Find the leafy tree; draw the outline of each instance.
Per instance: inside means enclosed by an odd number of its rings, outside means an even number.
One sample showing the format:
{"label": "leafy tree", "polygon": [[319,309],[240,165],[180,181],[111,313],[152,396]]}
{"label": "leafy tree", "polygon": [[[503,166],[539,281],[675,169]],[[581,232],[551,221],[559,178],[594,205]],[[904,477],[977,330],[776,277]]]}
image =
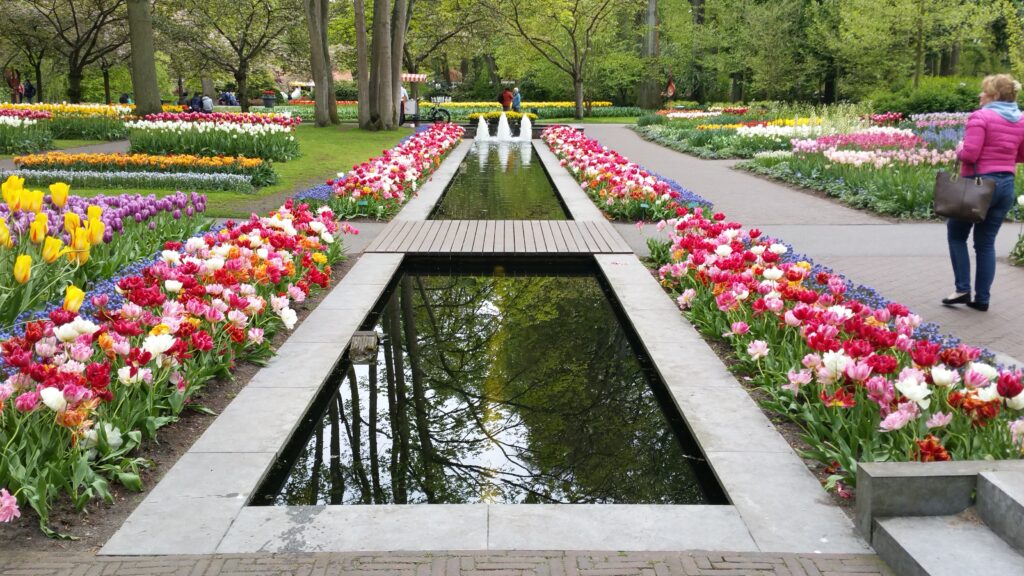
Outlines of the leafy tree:
{"label": "leafy tree", "polygon": [[117,50],[128,42],[127,15],[124,0],[10,0],[9,4],[13,8],[19,5],[28,6],[39,15],[47,33],[52,34],[54,50],[66,60],[68,76],[68,99],[75,104],[81,101],[84,70]]}
{"label": "leafy tree", "polygon": [[282,38],[289,29],[297,25],[296,15],[302,9],[298,0],[234,0],[228,1],[182,0],[178,2],[160,5],[162,12],[159,25],[181,49],[193,51],[197,57],[232,75],[236,84],[242,111],[249,111],[248,83],[252,69]]}
{"label": "leafy tree", "polygon": [[481,4],[495,15],[497,26],[507,27],[545,60],[567,75],[571,79],[576,107],[575,118],[583,118],[584,83],[597,38],[615,24],[615,15],[621,10],[631,10],[640,5],[638,0],[531,0],[481,0]]}

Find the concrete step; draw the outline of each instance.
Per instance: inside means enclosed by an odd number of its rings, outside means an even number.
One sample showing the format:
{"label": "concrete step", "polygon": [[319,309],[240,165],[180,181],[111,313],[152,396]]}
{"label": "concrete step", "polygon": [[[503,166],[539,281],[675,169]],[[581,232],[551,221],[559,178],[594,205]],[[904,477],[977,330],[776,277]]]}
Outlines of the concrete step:
{"label": "concrete step", "polygon": [[987,527],[972,507],[961,514],[949,516],[899,517],[875,519],[873,546],[881,558],[900,576],[1024,576],[1024,557]]}
{"label": "concrete step", "polygon": [[1024,472],[988,471],[979,473],[977,486],[976,507],[978,514],[989,528],[1007,542],[1019,552],[1024,553]]}

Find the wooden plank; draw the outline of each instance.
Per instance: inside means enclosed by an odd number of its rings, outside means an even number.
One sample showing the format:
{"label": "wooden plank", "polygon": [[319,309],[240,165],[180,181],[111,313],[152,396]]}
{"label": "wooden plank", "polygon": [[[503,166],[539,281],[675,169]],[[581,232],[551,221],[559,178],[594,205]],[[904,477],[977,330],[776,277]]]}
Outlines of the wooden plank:
{"label": "wooden plank", "polygon": [[551,226],[551,222],[547,221],[541,221],[541,228],[544,235],[545,243],[549,252],[564,252],[564,246],[559,246],[559,242],[556,239]]}
{"label": "wooden plank", "polygon": [[607,247],[607,252],[615,252],[615,245],[612,238],[607,233],[611,225],[606,222],[595,221],[590,223],[594,228],[602,241],[603,241]]}
{"label": "wooden plank", "polygon": [[523,221],[517,220],[513,222],[513,251],[516,253],[525,253],[525,239],[523,227]]}
{"label": "wooden plank", "polygon": [[409,233],[415,226],[414,220],[400,223],[400,228],[390,239],[388,243],[382,246],[382,251],[387,252],[393,252],[397,251],[405,235]]}
{"label": "wooden plank", "polygon": [[388,242],[401,227],[403,221],[397,221],[387,225],[382,232],[367,248],[366,252],[374,252],[381,251],[382,247]]}
{"label": "wooden plank", "polygon": [[575,221],[577,234],[583,239],[585,250],[589,253],[594,253],[598,251],[596,243],[593,239],[589,229],[588,229],[583,221]]}
{"label": "wooden plank", "polygon": [[434,222],[426,221],[416,221],[416,230],[408,235],[404,241],[399,252],[419,252],[419,246],[430,233],[430,225]]}
{"label": "wooden plank", "polygon": [[487,222],[482,220],[477,222],[477,225],[472,251],[476,253],[484,252],[485,237],[485,233]]}
{"label": "wooden plank", "polygon": [[441,247],[447,236],[455,225],[455,221],[441,221],[441,225],[436,228],[436,232],[429,246],[425,246],[423,252],[439,252]]}
{"label": "wooden plank", "polygon": [[515,253],[514,230],[514,221],[505,221],[504,252],[509,253]]}
{"label": "wooden plank", "polygon": [[496,224],[495,220],[488,220],[486,224],[484,239],[483,243],[482,252],[494,252],[494,240]]}
{"label": "wooden plank", "polygon": [[580,230],[580,223],[576,221],[567,221],[568,227],[567,229],[574,239],[579,252],[584,253],[590,253],[589,247],[584,235]]}
{"label": "wooden plank", "polygon": [[505,251],[505,220],[499,220],[495,222],[495,252],[504,253]]}
{"label": "wooden plank", "polygon": [[459,234],[456,235],[454,244],[452,244],[452,252],[466,252],[466,238],[472,238],[473,234],[472,232],[473,226],[472,220],[461,220],[459,230]]}
{"label": "wooden plank", "polygon": [[467,221],[467,232],[461,252],[466,253],[472,252],[476,242],[476,234],[479,223],[478,221]]}
{"label": "wooden plank", "polygon": [[464,237],[465,221],[460,220],[456,224],[450,231],[440,249],[441,252],[451,252],[460,231],[461,230]]}
{"label": "wooden plank", "polygon": [[534,253],[545,253],[554,250],[548,250],[541,226],[540,221],[532,221],[530,223],[532,227],[535,247]]}
{"label": "wooden plank", "polygon": [[533,232],[532,224],[529,220],[524,222],[521,222],[523,226],[523,246],[520,251],[524,253],[533,253],[537,251]]}
{"label": "wooden plank", "polygon": [[628,245],[624,243],[621,237],[610,223],[606,222],[595,222],[599,230],[608,244],[611,252],[632,252]]}
{"label": "wooden plank", "polygon": [[572,223],[568,221],[558,221],[557,226],[565,242],[568,247],[568,251],[574,253],[584,252],[577,244],[571,232]]}
{"label": "wooden plank", "polygon": [[583,222],[582,227],[589,235],[591,239],[591,251],[595,253],[605,253],[609,251],[609,248],[601,235],[597,230],[593,222]]}

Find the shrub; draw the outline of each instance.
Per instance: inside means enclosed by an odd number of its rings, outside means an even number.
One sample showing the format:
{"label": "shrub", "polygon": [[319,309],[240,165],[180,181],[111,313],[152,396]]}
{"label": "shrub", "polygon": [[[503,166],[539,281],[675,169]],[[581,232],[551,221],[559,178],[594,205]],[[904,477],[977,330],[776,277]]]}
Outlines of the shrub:
{"label": "shrub", "polygon": [[873,102],[875,110],[882,111],[900,112],[906,115],[933,112],[954,112],[971,111],[978,107],[978,94],[980,83],[978,79],[967,77],[947,77],[933,78],[927,77],[922,79],[917,89],[908,86],[894,91],[888,90],[878,90],[869,94],[868,98]]}
{"label": "shrub", "polygon": [[664,115],[650,114],[642,116],[638,118],[637,125],[642,127],[652,125],[659,125],[667,123],[667,119]]}

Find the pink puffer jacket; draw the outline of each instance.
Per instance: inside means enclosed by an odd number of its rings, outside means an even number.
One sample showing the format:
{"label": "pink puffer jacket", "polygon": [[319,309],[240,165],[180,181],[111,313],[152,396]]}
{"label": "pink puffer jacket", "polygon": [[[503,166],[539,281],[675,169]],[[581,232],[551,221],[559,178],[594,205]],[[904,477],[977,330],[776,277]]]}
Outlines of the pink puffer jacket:
{"label": "pink puffer jacket", "polygon": [[1006,120],[995,111],[990,109],[979,109],[971,114],[968,120],[963,145],[958,155],[962,163],[961,175],[966,176],[998,172],[1015,172],[1017,163],[1024,162],[1024,119],[1016,123]]}

